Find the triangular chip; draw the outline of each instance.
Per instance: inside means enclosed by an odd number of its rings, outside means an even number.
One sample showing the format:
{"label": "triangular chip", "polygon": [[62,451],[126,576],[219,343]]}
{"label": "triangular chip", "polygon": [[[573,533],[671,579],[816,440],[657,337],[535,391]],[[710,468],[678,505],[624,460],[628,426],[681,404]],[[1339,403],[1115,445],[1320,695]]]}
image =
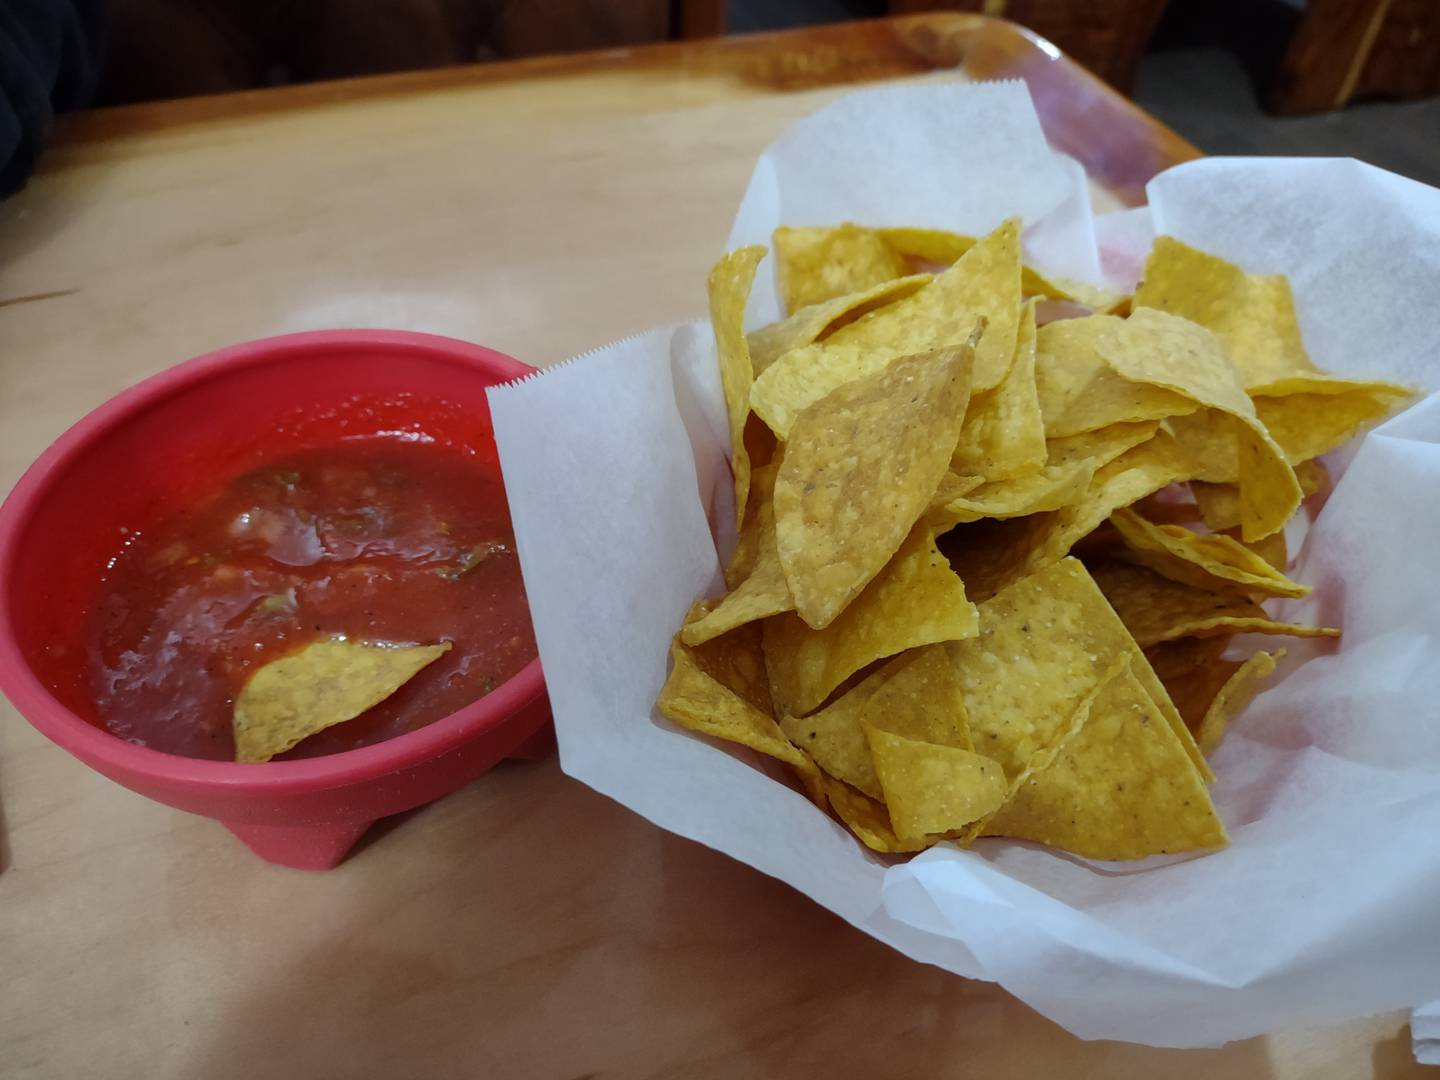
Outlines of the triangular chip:
{"label": "triangular chip", "polygon": [[1137,560],[1163,576],[1175,581],[1212,591],[1232,590],[1269,596],[1302,597],[1309,594],[1311,588],[1291,580],[1241,543],[1222,534],[1201,535],[1181,526],[1152,524],[1128,507],[1114,511],[1110,519]]}
{"label": "triangular chip", "polygon": [[915,739],[963,749],[971,748],[967,717],[957,676],[943,646],[935,645],[912,650],[895,658],[829,705],[804,717],[783,716],[780,722],[783,732],[826,772],[874,798],[882,797],[864,731],[865,723]]}
{"label": "triangular chip", "polygon": [[773,699],[780,715],[803,715],[816,709],[844,680],[872,662],[920,646],[974,635],[979,615],[965,596],[965,586],[936,548],[933,532],[917,525],[887,565],[844,612],[823,630],[812,629],[794,613],[782,614],[764,622],[765,655]]}
{"label": "triangular chip", "polygon": [[1214,592],[1170,580],[1145,567],[1113,562],[1096,562],[1090,570],[1111,605],[1142,648],[1179,638],[1254,633],[1302,637],[1340,637],[1340,629],[1283,623],[1270,618],[1257,603],[1240,593]]}
{"label": "triangular chip", "polygon": [[[775,456],[766,464],[757,467],[752,471],[748,511],[740,528],[736,544],[724,569],[724,577],[729,588],[734,589],[749,576],[754,569],[762,542],[768,540],[773,543],[773,496],[775,476],[783,457],[783,444],[776,449]],[[767,506],[771,509],[768,531],[757,523],[760,509]]]}
{"label": "triangular chip", "polygon": [[773,505],[766,503],[759,507],[753,519],[746,524],[746,530],[754,532],[755,559],[747,577],[703,616],[685,625],[679,635],[685,645],[695,646],[742,625],[795,609],[776,546]]}
{"label": "triangular chip", "polygon": [[672,669],[656,703],[660,713],[683,728],[744,746],[786,763],[794,769],[812,796],[819,790],[819,775],[814,763],[790,742],[774,719],[703,671],[692,652],[676,642],[671,647]]}
{"label": "triangular chip", "polygon": [[394,646],[339,639],[317,641],[294,653],[269,662],[256,669],[235,699],[233,723],[237,762],[261,763],[294,747],[305,738],[357,716],[386,699],[420,671],[451,648],[451,642],[432,645]]}
{"label": "triangular chip", "polygon": [[1197,404],[1186,396],[1166,388],[1134,382],[1113,371],[1097,349],[1100,341],[1124,327],[1126,321],[1106,314],[1050,322],[1037,331],[1036,384],[1047,438],[1061,439],[1122,424],[1130,424],[1196,412]]}
{"label": "triangular chip", "polygon": [[1207,709],[1197,732],[1197,741],[1202,751],[1209,756],[1220,745],[1230,721],[1242,711],[1259,692],[1262,681],[1274,672],[1277,661],[1285,656],[1285,649],[1279,649],[1274,655],[1264,652],[1257,652],[1241,664],[1237,664]]}
{"label": "triangular chip", "polygon": [[856,837],[870,849],[886,854],[909,853],[922,850],[941,838],[931,837],[902,840],[896,835],[884,804],[827,775],[821,774],[822,787],[831,807]]}
{"label": "triangular chip", "polygon": [[893,361],[883,372],[844,385],[804,410],[795,422],[775,484],[774,504],[779,557],[799,616],[815,630],[828,626],[885,565],[925,509],[947,471],[968,399],[973,351],[965,345]]}
{"label": "triangular chip", "polygon": [[1242,528],[1246,539],[1258,539],[1282,528],[1301,501],[1300,487],[1284,453],[1260,421],[1235,369],[1215,336],[1196,324],[1151,308],[1141,308],[1095,344],[1098,352],[1117,374],[1140,385],[1157,386],[1184,395],[1205,408],[1225,414],[1236,435],[1238,473],[1240,480]]}
{"label": "triangular chip", "polygon": [[984,825],[980,835],[1025,839],[1057,847],[1089,858],[1119,860],[1225,847],[1229,840],[1212,804],[1202,776],[1195,767],[1183,739],[1165,719],[1136,676],[1128,669],[1109,677],[1078,725],[1070,730],[1051,761],[1020,784],[1011,799]]}
{"label": "triangular chip", "polygon": [[747,339],[751,353],[753,369],[757,379],[785,352],[816,342],[840,326],[884,305],[914,292],[931,280],[931,275],[921,274],[888,280],[858,292],[841,295],[800,309],[786,319],[752,332]]}
{"label": "triangular chip", "polygon": [[913,739],[867,724],[864,728],[894,830],[899,838],[914,838],[957,831],[994,811],[1005,801],[1009,786],[1000,764],[973,751]]}
{"label": "triangular chip", "polygon": [[745,311],[758,264],[765,254],[764,246],[752,245],[727,254],[711,270],[708,279],[709,307],[731,435],[731,467],[734,474],[737,524],[744,524],[750,480],[750,463],[745,443],[745,429],[750,410],[749,395],[754,376],[750,355],[743,328]]}
{"label": "triangular chip", "polygon": [[905,275],[908,271],[906,260],[873,229],[848,223],[832,227],[778,227],[773,234],[778,288],[787,312],[797,312],[806,307],[858,292]]}
{"label": "triangular chip", "polygon": [[1219,339],[1237,369],[1241,386],[1248,387],[1295,373],[1315,370],[1304,349],[1288,281],[1282,276],[1251,275],[1219,257],[1202,252],[1166,235],[1157,238],[1144,270],[1144,276],[1133,297],[1133,308],[1156,308],[1203,326]]}
{"label": "triangular chip", "polygon": [[1058,466],[1069,465],[1079,461],[1087,461],[1097,470],[1153,437],[1159,429],[1158,421],[1121,422],[1071,436],[1046,440],[1047,464]]}
{"label": "triangular chip", "polygon": [[995,388],[972,396],[951,465],[955,473],[982,476],[990,482],[1009,479],[1036,472],[1046,461],[1047,451],[1045,433],[1035,382],[1035,310],[1032,302],[1026,304],[1021,314],[1015,356],[1003,380]]}
{"label": "triangular chip", "polygon": [[1092,466],[1082,461],[1068,466],[1043,466],[1039,471],[1023,476],[982,485],[967,494],[959,496],[930,512],[927,519],[942,532],[956,524],[990,518],[1011,518],[1055,510],[1075,504],[1087,496],[1092,478]]}
{"label": "triangular chip", "polygon": [[[762,626],[758,623],[748,623],[687,650],[689,655],[700,670],[766,715],[774,715],[762,646]],[[712,609],[715,602],[703,600],[692,604],[685,621],[687,625],[702,618]]]}
{"label": "triangular chip", "polygon": [[1301,393],[1280,397],[1255,397],[1254,402],[1257,415],[1292,464],[1297,465],[1330,452],[1390,415],[1405,399],[1359,391],[1334,394]]}
{"label": "triangular chip", "polygon": [[955,264],[911,296],[866,315],[833,333],[827,343],[903,355],[966,342],[979,321],[986,329],[976,349],[974,390],[986,390],[998,385],[1010,367],[1014,355],[1020,311],[1019,219],[1009,219],[991,234],[973,246]]}
{"label": "triangular chip", "polygon": [[1128,661],[1172,726],[1177,728],[1198,769],[1208,780],[1209,772],[1173,705],[1131,636],[1081,563],[1067,558],[1017,582],[980,605],[979,635],[949,646],[963,685],[975,750],[998,761],[1011,778],[1022,772],[1031,756],[1054,742],[1081,702],[1122,662]]}

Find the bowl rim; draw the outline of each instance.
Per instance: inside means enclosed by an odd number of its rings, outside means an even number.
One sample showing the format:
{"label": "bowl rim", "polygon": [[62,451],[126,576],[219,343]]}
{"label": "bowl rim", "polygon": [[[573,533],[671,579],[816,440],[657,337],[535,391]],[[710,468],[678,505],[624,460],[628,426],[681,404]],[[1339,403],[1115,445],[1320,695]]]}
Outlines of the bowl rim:
{"label": "bowl rim", "polygon": [[444,360],[474,369],[496,385],[534,373],[534,368],[501,352],[454,338],[420,332],[373,329],[337,329],[284,334],[228,346],[169,367],[118,393],[73,423],[28,467],[0,506],[0,688],[23,717],[50,740],[95,767],[149,777],[180,789],[276,795],[348,786],[401,771],[450,751],[499,725],[545,691],[539,656],[484,697],[422,728],[364,747],[309,759],[251,764],[185,757],[132,744],[75,714],[48,691],[21,653],[11,604],[19,540],[38,505],[67,470],[97,442],[134,416],[201,383],[245,369],[288,360],[302,361],[313,348],[370,347],[405,356]]}

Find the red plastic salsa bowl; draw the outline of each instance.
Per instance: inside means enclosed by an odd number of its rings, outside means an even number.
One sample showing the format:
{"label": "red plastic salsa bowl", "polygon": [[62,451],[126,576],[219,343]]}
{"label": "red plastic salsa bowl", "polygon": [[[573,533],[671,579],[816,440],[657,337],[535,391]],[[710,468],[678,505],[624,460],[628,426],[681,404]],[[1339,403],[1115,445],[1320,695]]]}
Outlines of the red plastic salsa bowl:
{"label": "red plastic salsa bowl", "polygon": [[321,757],[248,764],[176,756],[120,739],[102,727],[85,686],[84,663],[91,605],[125,528],[163,519],[214,489],[217,477],[305,450],[374,437],[423,437],[494,451],[486,388],[533,370],[508,356],[454,339],[396,331],[346,330],[287,335],[224,349],[170,369],[118,395],[73,426],[31,466],[0,509],[0,689],[39,731],[102,774],[154,800],[221,821],[264,859],[284,865],[315,869],[333,867],[376,819],[427,803],[462,786],[507,756],[533,756],[547,745],[549,712],[538,658],[473,703],[433,723],[369,746]]}

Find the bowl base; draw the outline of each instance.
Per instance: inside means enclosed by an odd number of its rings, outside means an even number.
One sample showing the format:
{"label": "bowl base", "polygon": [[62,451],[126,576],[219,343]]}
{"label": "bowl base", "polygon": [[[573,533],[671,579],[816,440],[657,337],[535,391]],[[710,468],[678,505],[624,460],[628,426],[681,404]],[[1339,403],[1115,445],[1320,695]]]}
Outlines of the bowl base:
{"label": "bowl base", "polygon": [[259,857],[273,864],[302,870],[326,870],[338,865],[374,822],[369,822],[292,826],[272,826],[224,821],[225,826]]}

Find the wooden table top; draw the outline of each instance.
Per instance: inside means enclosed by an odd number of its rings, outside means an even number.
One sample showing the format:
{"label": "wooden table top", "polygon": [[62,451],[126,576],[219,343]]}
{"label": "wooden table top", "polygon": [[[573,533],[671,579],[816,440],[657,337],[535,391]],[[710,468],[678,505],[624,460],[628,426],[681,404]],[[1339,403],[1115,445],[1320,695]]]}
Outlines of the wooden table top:
{"label": "wooden table top", "polygon": [[[1251,1040],[1216,1051],[1177,1052],[1077,1041],[993,985],[966,981],[903,959],[775,881],[653,826],[562,775],[555,761],[507,764],[448,799],[380,827],[342,867],[319,875],[264,865],[218,826],[127,793],[54,748],[0,702],[0,1075],[40,1077],[535,1076],[1136,1076],[1400,1077],[1414,1070],[1403,1014]],[[653,325],[702,313],[704,272],[721,247],[756,154],[788,123],[858,83],[957,68],[972,77],[1024,77],[1052,141],[1081,160],[1119,204],[1139,201],[1147,177],[1196,150],[1041,43],[1001,22],[950,14],[286,89],[102,111],[67,119],[30,189],[0,206],[0,490],[83,412],[145,375],[223,344],[301,328],[373,325],[429,330],[483,342],[540,365]]]}

